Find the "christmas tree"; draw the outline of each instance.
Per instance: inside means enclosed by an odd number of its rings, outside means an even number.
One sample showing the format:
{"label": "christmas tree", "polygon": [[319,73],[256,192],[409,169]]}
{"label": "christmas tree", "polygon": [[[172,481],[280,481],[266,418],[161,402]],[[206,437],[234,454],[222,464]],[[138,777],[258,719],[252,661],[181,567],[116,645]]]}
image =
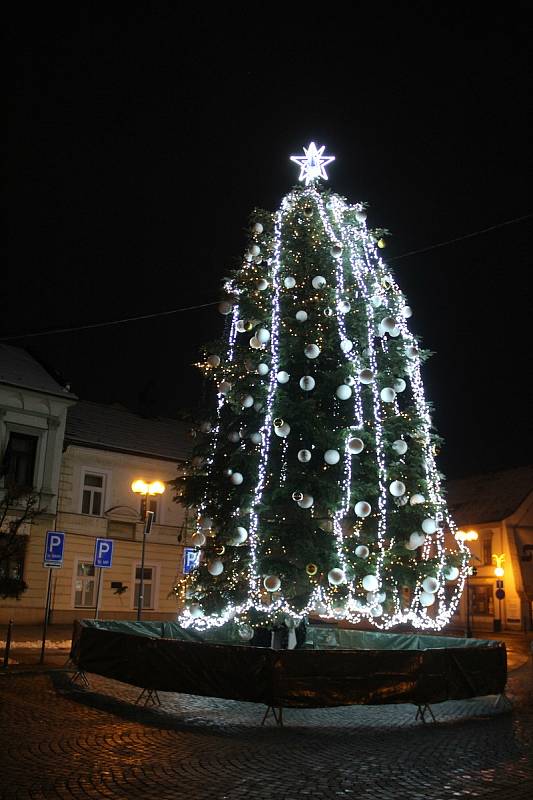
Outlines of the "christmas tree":
{"label": "christmas tree", "polygon": [[369,620],[380,630],[407,623],[421,629],[444,627],[456,608],[464,585],[468,552],[456,539],[434,458],[438,439],[432,428],[429,406],[425,398],[420,368],[427,355],[407,325],[412,311],[380,253],[383,231],[368,230],[364,204],[351,205],[327,188],[325,166],[333,160],[312,142],[301,157],[291,157],[300,167],[300,184],[284,197],[276,214],[256,210],[251,217],[249,242],[240,267],[224,281],[225,298],[218,308],[228,321],[224,338],[206,347],[201,367],[214,384],[212,415],[199,424],[195,452],[186,473],[176,481],[180,501],[197,512],[192,542],[199,550],[198,566],[179,588],[185,601],[181,624],[204,628],[231,621],[273,624],[288,616],[295,621],[310,613],[356,622]]}

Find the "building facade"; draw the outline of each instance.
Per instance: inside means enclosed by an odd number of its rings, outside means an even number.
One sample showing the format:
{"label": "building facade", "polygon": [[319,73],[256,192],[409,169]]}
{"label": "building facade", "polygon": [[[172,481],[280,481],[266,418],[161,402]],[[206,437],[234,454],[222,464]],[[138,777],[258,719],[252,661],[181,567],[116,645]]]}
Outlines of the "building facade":
{"label": "building facade", "polygon": [[533,467],[522,467],[448,482],[448,502],[457,526],[467,532],[472,530],[477,533],[478,539],[467,543],[473,555],[470,564],[475,574],[469,577],[461,602],[459,613],[453,622],[466,630],[468,613],[471,627],[475,630],[533,630]]}
{"label": "building facade", "polygon": [[[184,424],[170,419],[146,419],[123,408],[82,401],[60,387],[28,354],[15,348],[4,348],[0,355],[0,411],[2,423],[2,452],[16,482],[23,480],[39,498],[39,513],[32,523],[22,525],[17,535],[25,539],[25,548],[16,562],[0,563],[0,568],[23,580],[27,588],[17,597],[0,598],[0,624],[12,618],[19,624],[42,624],[50,578],[50,622],[69,623],[78,617],[95,617],[97,601],[99,618],[135,619],[138,611],[144,529],[140,497],[131,491],[133,480],[160,481],[167,487],[164,493],[149,499],[148,509],[154,513],[152,526],[145,542],[142,619],[174,619],[178,606],[173,587],[182,575],[187,542],[185,512],[173,499],[173,490],[165,483],[174,479],[188,455],[189,442]],[[43,564],[46,533],[52,530],[64,533],[63,563],[60,568],[47,569]],[[94,564],[95,544],[98,537],[113,541],[112,567],[99,570]],[[10,384],[17,359],[26,369],[17,386]],[[1,477],[0,492],[5,496],[8,474]],[[11,508],[11,516],[21,512]],[[40,391],[34,386],[40,378]]]}

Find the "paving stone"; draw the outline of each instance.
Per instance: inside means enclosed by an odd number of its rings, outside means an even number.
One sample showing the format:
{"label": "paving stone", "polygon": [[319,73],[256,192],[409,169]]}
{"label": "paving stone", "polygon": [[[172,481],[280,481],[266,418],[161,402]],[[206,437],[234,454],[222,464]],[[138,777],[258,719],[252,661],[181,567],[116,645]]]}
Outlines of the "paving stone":
{"label": "paving stone", "polygon": [[450,800],[454,798],[492,798],[496,800],[519,800],[533,796],[533,687],[531,663],[510,674],[508,693],[514,704],[512,714],[492,697],[433,705],[437,724],[424,724],[415,719],[416,707],[409,705],[375,707],[359,706],[314,710],[284,709],[284,728],[275,727],[272,718],[262,727],[264,707],[254,704],[160,692],[161,706],[134,706],[139,689],[89,674],[90,688],[70,687],[67,673],[60,671],[13,673],[0,675],[0,797],[6,800],[67,800],[99,798],[113,800],[175,800],[184,797],[194,800],[315,800],[356,797],[360,800]]}

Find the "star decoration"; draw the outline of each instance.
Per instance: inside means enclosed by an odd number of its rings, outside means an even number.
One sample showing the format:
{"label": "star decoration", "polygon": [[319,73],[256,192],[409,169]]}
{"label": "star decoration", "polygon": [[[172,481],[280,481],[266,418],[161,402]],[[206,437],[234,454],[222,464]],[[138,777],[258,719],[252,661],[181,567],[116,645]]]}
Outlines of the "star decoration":
{"label": "star decoration", "polygon": [[303,147],[305,156],[292,156],[289,158],[300,166],[300,170],[299,180],[305,180],[305,184],[307,185],[317,178],[329,179],[324,168],[336,158],[332,156],[322,156],[326,146],[322,146],[318,149],[313,141],[307,148]]}

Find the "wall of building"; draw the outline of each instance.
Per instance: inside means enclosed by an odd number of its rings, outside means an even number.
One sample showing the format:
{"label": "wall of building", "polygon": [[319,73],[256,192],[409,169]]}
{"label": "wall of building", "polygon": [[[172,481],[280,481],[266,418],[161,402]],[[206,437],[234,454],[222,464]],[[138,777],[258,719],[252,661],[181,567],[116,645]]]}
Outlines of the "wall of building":
{"label": "wall of building", "polygon": [[[98,574],[78,575],[78,564],[84,564],[87,571],[93,561],[96,537],[112,538],[115,543],[112,568],[102,569],[99,614],[102,618],[136,619],[135,570],[140,567],[144,524],[140,519],[140,498],[131,492],[131,482],[142,477],[146,482],[171,480],[177,475],[177,465],[171,462],[70,445],[63,455],[59,485],[58,511],[56,516],[47,515],[32,525],[24,566],[24,578],[29,588],[18,600],[10,599],[0,602],[0,624],[13,617],[18,624],[34,624],[43,622],[49,570],[43,566],[44,541],[47,530],[55,529],[66,533],[63,567],[52,569],[52,585],[51,622],[66,623],[82,617],[94,617]],[[152,584],[146,579],[146,589],[151,592],[152,608],[142,609],[144,619],[174,619],[177,612],[177,600],[171,589],[182,574],[185,538],[183,509],[172,500],[172,493],[169,489],[158,501],[157,520],[146,539],[145,556],[145,570],[151,571]],[[104,476],[101,514],[82,513],[84,474]],[[111,587],[111,582],[122,584],[123,592]],[[75,591],[83,589],[81,603]]]}

